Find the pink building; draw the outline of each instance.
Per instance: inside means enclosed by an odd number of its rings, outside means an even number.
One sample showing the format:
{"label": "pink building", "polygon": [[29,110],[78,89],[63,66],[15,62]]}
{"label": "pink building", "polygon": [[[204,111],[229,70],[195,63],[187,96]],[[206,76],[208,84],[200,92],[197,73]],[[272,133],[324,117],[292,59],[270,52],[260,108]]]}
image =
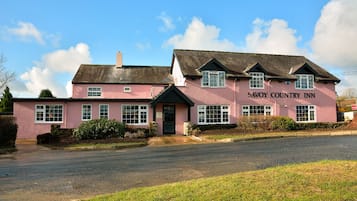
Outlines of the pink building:
{"label": "pink building", "polygon": [[157,122],[159,134],[184,134],[184,122],[190,122],[194,124],[235,124],[240,116],[261,115],[288,116],[299,122],[336,122],[336,99],[335,86],[340,80],[319,66],[302,56],[296,56],[191,50],[174,50],[171,66],[164,67],[144,66],[128,66],[122,65],[122,56],[118,52],[116,65],[100,65],[84,64],[80,66],[72,81],[73,85],[73,93],[71,98],[40,99],[36,98],[14,98],[14,113],[19,127],[18,132],[18,139],[35,139],[38,134],[49,132],[52,124],[59,124],[63,128],[75,128],[81,123],[92,119],[103,118],[116,119],[134,127],[148,127],[149,123],[153,121]]}

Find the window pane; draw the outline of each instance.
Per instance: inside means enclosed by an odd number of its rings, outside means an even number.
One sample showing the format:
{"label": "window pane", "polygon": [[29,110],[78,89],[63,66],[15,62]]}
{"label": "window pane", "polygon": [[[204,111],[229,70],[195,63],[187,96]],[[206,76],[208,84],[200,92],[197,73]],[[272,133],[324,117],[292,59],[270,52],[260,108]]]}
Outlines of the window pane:
{"label": "window pane", "polygon": [[224,87],[225,83],[225,72],[223,71],[203,71],[202,74],[202,86],[205,87]]}
{"label": "window pane", "polygon": [[36,122],[41,122],[48,123],[54,122],[54,123],[63,121],[63,106],[61,105],[52,104],[48,105],[36,105],[35,108],[35,118]]}
{"label": "window pane", "polygon": [[123,105],[122,108],[122,120],[124,123],[131,124],[145,124],[147,123],[148,111],[148,107],[145,105]]}
{"label": "window pane", "polygon": [[88,90],[88,94],[86,94],[90,97],[96,97],[101,96],[101,88],[99,87],[89,87]]}
{"label": "window pane", "polygon": [[203,72],[202,82],[202,86],[209,86],[208,76],[208,72],[206,71]]}
{"label": "window pane", "polygon": [[220,87],[224,87],[225,83],[224,85],[225,81],[225,72],[219,72],[219,81],[218,86]]}
{"label": "window pane", "polygon": [[229,123],[229,106],[225,105],[202,105],[198,106],[198,123],[203,124],[214,124]]}
{"label": "window pane", "polygon": [[296,75],[297,79],[295,83],[296,83],[295,86],[298,89],[313,89],[314,79],[314,75]]}
{"label": "window pane", "polygon": [[82,120],[91,120],[92,118],[91,111],[92,113],[91,109],[91,105],[85,104],[86,105],[82,105]]}
{"label": "window pane", "polygon": [[250,82],[250,88],[256,88],[260,89],[264,88],[264,73],[257,72],[253,72],[251,73],[250,74],[251,78],[249,84]]}
{"label": "window pane", "polygon": [[101,104],[99,105],[100,107],[99,111],[100,115],[99,113],[99,118],[101,118],[108,119],[109,117],[109,105],[105,104]]}
{"label": "window pane", "polygon": [[210,73],[209,78],[211,88],[212,87],[217,87],[218,85],[218,74],[216,73]]}

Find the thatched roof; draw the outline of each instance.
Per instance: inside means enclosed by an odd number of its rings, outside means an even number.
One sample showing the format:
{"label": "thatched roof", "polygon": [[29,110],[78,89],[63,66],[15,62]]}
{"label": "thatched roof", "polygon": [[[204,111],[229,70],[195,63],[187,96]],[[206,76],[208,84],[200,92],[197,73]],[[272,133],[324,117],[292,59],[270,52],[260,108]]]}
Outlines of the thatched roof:
{"label": "thatched roof", "polygon": [[234,52],[212,51],[190,50],[186,50],[174,49],[174,56],[177,60],[185,77],[201,77],[200,69],[212,61],[216,61],[218,67],[223,65],[228,77],[243,78],[250,78],[249,74],[250,70],[257,71],[256,67],[265,72],[267,79],[296,79],[296,74],[307,72],[315,74],[315,81],[336,82],[341,81],[336,77],[328,72],[324,69],[303,56],[278,55],[268,54],[240,53]]}
{"label": "thatched roof", "polygon": [[160,66],[162,67],[154,66],[127,66],[117,67],[114,65],[100,65],[86,64],[82,64],[79,68],[72,81],[73,84],[122,84],[169,84],[174,83],[170,74],[170,67],[166,66]]}

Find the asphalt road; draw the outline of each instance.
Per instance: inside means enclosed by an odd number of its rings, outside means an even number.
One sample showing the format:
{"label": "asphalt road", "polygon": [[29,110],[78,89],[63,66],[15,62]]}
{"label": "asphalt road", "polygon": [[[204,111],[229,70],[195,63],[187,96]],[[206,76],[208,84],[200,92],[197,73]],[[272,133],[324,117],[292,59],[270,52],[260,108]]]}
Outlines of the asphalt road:
{"label": "asphalt road", "polygon": [[185,145],[161,147],[146,147],[114,151],[90,151],[74,152],[59,150],[49,150],[34,146],[21,146],[19,152],[14,154],[0,157],[0,201],[29,200],[70,200],[89,197],[94,195],[113,192],[134,187],[154,185],[191,179],[220,175],[237,172],[260,169],[284,164],[306,162],[329,159],[357,160],[357,136],[341,136],[335,137],[288,138],[218,144]]}

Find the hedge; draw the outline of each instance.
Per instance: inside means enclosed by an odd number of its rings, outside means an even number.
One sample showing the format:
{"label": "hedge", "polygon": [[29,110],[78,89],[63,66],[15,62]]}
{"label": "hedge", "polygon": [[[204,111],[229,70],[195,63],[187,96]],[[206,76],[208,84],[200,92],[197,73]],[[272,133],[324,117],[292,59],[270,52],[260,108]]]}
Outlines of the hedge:
{"label": "hedge", "polygon": [[15,147],[15,143],[17,135],[17,129],[18,127],[15,121],[14,117],[4,116],[0,116],[0,147]]}

